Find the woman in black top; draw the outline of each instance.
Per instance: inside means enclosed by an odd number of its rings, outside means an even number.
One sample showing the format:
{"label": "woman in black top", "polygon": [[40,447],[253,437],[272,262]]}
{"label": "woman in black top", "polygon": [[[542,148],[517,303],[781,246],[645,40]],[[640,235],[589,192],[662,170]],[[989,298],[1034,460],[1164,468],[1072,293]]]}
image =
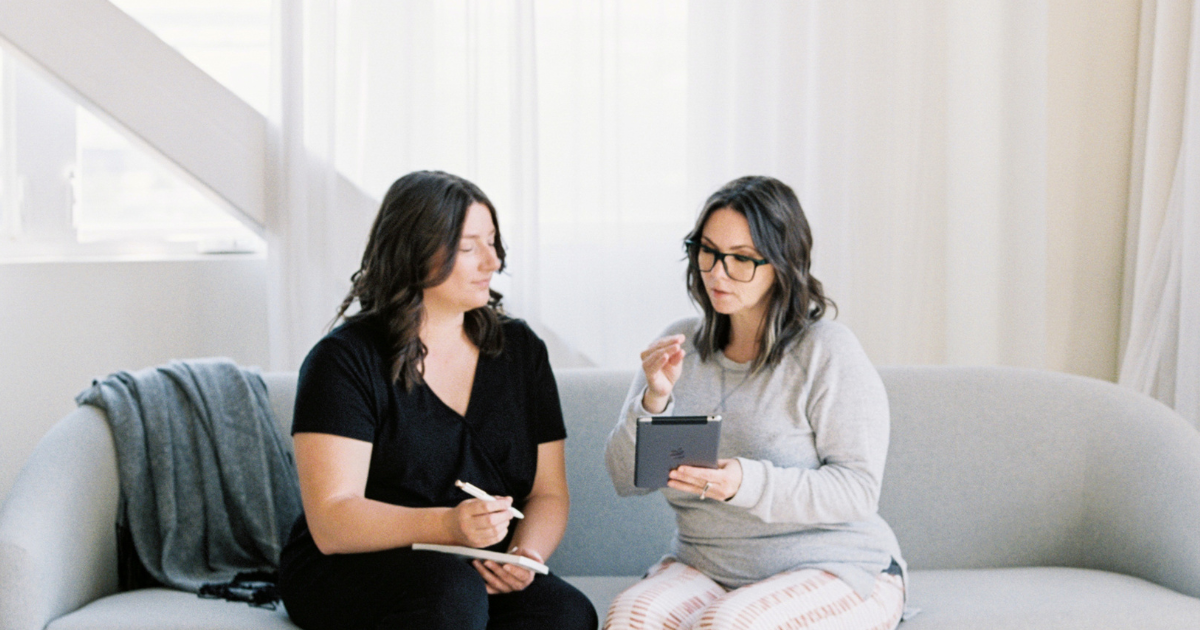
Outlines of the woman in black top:
{"label": "woman in black top", "polygon": [[[292,431],[304,508],[281,558],[280,588],[291,619],[307,630],[354,628],[498,628],[595,629],[597,616],[586,596],[554,575],[540,576],[518,566],[477,560],[469,563],[453,555],[411,549],[414,543],[459,545],[518,554],[543,562],[558,544],[565,529],[569,504],[564,465],[565,431],[555,383],[543,342],[522,322],[501,315],[498,294],[488,288],[492,275],[503,268],[504,256],[494,208],[480,189],[466,180],[441,172],[414,172],[396,181],[385,197],[352,288],[337,314],[341,319],[356,300],[361,309],[314,346],[301,368]],[[455,486],[456,479],[468,482],[497,497],[490,501],[472,498]],[[524,512],[524,520],[513,520],[511,506]]]}

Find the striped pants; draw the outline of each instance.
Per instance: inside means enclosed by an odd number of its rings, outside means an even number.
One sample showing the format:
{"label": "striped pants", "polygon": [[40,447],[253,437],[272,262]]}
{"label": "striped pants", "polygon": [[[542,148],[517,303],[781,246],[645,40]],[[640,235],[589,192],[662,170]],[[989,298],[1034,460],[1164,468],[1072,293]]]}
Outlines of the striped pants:
{"label": "striped pants", "polygon": [[651,569],[647,577],[617,596],[609,609],[603,630],[748,630],[752,629],[893,630],[898,624],[904,609],[904,590],[901,577],[880,573],[870,598],[865,600],[840,579],[825,571],[804,569],[782,573],[757,583],[729,591],[692,567],[668,558]]}

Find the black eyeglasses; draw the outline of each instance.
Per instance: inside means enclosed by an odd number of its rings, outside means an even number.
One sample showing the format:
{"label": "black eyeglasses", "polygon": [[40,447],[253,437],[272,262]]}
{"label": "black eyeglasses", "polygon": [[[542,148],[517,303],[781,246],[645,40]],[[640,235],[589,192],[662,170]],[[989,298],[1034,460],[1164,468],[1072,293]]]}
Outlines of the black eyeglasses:
{"label": "black eyeglasses", "polygon": [[752,281],[759,266],[768,264],[767,260],[754,258],[740,254],[724,253],[690,239],[685,241],[690,262],[701,272],[710,272],[719,260],[722,264],[726,274],[733,280],[741,282],[748,282]]}

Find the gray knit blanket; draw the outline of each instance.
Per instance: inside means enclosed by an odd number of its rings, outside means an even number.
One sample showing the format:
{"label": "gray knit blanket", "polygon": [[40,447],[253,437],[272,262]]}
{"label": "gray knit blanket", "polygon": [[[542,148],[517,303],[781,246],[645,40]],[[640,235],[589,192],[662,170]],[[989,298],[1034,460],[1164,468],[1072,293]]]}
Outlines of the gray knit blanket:
{"label": "gray knit blanket", "polygon": [[164,585],[195,592],[205,583],[228,581],[241,571],[277,571],[281,549],[289,530],[301,510],[299,487],[293,458],[276,426],[263,380],[256,370],[243,370],[227,359],[204,359],[170,363],[132,373],[118,372],[98,381],[75,397],[78,404],[97,406],[106,412],[116,444],[123,509],[119,517],[130,534],[138,559],[153,578]]}

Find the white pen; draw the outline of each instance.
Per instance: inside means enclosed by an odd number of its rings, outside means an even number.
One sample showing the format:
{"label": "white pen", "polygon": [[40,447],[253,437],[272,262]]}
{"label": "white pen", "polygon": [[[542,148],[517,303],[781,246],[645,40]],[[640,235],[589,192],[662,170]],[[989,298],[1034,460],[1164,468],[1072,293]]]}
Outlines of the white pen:
{"label": "white pen", "polygon": [[[478,499],[489,501],[494,501],[496,498],[470,483],[456,480],[455,485],[466,493]],[[514,507],[510,506],[510,510],[516,518],[523,519],[524,515]]]}

